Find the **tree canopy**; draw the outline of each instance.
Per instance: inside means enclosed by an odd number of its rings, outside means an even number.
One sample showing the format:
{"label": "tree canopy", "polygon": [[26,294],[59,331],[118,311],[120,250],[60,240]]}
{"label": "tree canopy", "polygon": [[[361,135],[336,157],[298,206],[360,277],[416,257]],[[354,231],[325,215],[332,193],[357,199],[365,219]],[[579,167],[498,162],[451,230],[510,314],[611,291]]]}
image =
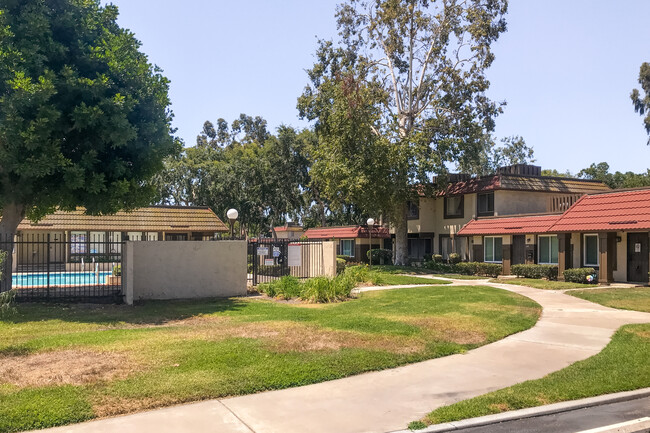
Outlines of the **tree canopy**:
{"label": "tree canopy", "polygon": [[485,96],[489,83],[484,73],[494,59],[490,46],[506,28],[504,17],[508,6],[505,0],[484,1],[374,0],[349,0],[338,7],[337,16],[340,42],[320,41],[316,54],[318,60],[308,74],[310,82],[297,103],[301,116],[314,121],[319,143],[314,155],[312,176],[315,184],[333,205],[351,203],[376,216],[381,212],[390,217],[396,228],[396,263],[405,263],[407,259],[406,203],[418,191],[432,193],[430,188],[432,174],[445,174],[449,163],[478,160],[485,147],[485,134],[493,129],[495,116],[500,112],[500,106]]}
{"label": "tree canopy", "polygon": [[[645,128],[648,134],[650,136],[650,63],[644,62],[641,66],[639,76],[639,83],[641,86],[642,91],[645,95],[641,94],[638,89],[634,89],[631,94],[631,98],[633,102],[636,113],[637,111],[642,117],[645,113],[644,124]],[[650,146],[650,137],[649,137],[648,143]]]}
{"label": "tree canopy", "polygon": [[58,208],[70,210],[82,205],[92,214],[108,213],[149,204],[156,191],[149,180],[162,166],[162,160],[178,148],[171,134],[171,113],[169,109],[168,81],[140,50],[140,44],[132,33],[119,27],[116,22],[118,11],[112,4],[101,8],[99,0],[4,1],[0,13],[0,172],[0,205],[4,234],[12,232],[25,213],[37,218]]}

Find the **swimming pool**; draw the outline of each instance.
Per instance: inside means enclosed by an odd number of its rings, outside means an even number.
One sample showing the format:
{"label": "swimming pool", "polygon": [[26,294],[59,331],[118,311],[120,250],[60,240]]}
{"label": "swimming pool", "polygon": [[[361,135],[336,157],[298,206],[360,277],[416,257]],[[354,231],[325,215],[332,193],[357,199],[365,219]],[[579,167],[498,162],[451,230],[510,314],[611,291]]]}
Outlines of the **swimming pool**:
{"label": "swimming pool", "polygon": [[[106,277],[111,274],[110,270],[97,273],[93,272],[58,272],[49,274],[49,286],[78,286],[89,285],[106,284]],[[12,285],[15,287],[39,287],[48,285],[48,273],[21,273],[12,275]]]}

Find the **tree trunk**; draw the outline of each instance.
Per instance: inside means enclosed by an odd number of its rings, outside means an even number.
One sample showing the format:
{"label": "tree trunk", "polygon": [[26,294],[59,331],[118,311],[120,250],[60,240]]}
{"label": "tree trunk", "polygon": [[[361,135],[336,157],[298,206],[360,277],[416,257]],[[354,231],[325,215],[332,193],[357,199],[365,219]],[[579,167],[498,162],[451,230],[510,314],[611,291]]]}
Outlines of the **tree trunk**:
{"label": "tree trunk", "polygon": [[0,292],[11,290],[12,286],[13,256],[13,250],[14,238],[18,226],[24,217],[24,206],[21,204],[9,203],[4,206],[2,210],[2,217],[0,220],[0,250],[6,253],[4,264],[0,265],[0,272],[2,275],[0,278]]}
{"label": "tree trunk", "polygon": [[400,265],[404,266],[408,265],[408,230],[407,207],[406,203],[403,203],[398,210],[399,214],[395,219],[395,259],[394,261],[395,265]]}

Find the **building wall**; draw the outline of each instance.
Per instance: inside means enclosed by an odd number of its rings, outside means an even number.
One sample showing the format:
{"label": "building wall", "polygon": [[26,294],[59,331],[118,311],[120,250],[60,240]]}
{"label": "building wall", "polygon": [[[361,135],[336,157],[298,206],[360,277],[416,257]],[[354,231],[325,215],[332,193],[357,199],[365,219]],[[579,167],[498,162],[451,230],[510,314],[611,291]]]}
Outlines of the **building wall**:
{"label": "building wall", "polygon": [[613,276],[615,281],[627,281],[627,233],[617,232],[616,236],[621,238],[621,242],[617,242],[617,259],[616,268],[613,272]]}
{"label": "building wall", "polygon": [[419,219],[411,220],[408,221],[408,229],[409,233],[424,233],[435,232],[436,226],[437,204],[440,200],[435,198],[426,198],[424,197],[419,199]]}
{"label": "building wall", "polygon": [[127,242],[123,259],[123,272],[126,279],[125,292],[127,304],[138,300],[155,299],[189,299],[218,297],[241,296],[246,294],[247,270],[247,241],[228,241],[210,242],[178,241],[176,242]]}

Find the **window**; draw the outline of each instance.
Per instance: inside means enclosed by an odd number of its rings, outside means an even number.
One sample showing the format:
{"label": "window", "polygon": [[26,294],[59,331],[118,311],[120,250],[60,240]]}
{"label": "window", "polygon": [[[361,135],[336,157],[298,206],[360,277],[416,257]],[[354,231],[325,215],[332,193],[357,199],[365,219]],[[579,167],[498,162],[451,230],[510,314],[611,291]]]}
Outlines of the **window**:
{"label": "window", "polygon": [[419,219],[419,208],[417,203],[408,200],[407,205],[408,209],[407,210],[407,218],[408,220],[412,220]]}
{"label": "window", "polygon": [[583,252],[584,259],[584,266],[595,267],[599,266],[598,236],[598,234],[584,234],[584,254]]}
{"label": "window", "polygon": [[90,232],[90,254],[104,254],[106,251],[106,232]]}
{"label": "window", "polygon": [[444,218],[462,218],[464,215],[464,196],[454,196],[452,197],[445,197],[444,206]]}
{"label": "window", "polygon": [[431,239],[419,238],[408,238],[408,257],[412,258],[421,259],[427,254],[431,254]]}
{"label": "window", "polygon": [[146,240],[149,241],[159,241],[158,232],[147,232],[146,235]]}
{"label": "window", "polygon": [[489,193],[483,193],[477,195],[477,212],[478,216],[494,216],[494,191]]}
{"label": "window", "polygon": [[350,256],[354,256],[354,240],[341,240],[340,243],[340,249],[341,255]]}
{"label": "window", "polygon": [[121,253],[121,249],[122,233],[120,232],[109,232],[108,237],[109,245],[109,249],[110,253]]}
{"label": "window", "polygon": [[538,263],[541,264],[558,264],[558,252],[559,254],[558,237],[556,236],[539,236],[538,241],[538,246],[539,250],[538,255],[539,258]]}
{"label": "window", "polygon": [[487,262],[498,263],[502,263],[502,255],[503,251],[502,244],[502,237],[484,237],[484,261]]}
{"label": "window", "polygon": [[83,231],[72,231],[70,235],[71,247],[71,254],[87,254],[87,232]]}
{"label": "window", "polygon": [[142,232],[128,232],[127,235],[129,241],[141,241],[142,239]]}

